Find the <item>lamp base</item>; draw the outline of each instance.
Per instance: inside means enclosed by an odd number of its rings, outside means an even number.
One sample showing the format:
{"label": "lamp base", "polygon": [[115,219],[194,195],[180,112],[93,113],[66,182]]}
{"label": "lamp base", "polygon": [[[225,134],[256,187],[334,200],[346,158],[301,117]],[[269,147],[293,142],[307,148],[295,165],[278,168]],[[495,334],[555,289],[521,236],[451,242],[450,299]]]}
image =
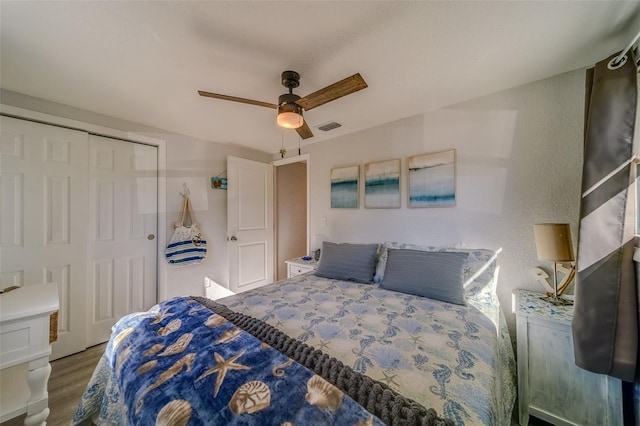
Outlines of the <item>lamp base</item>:
{"label": "lamp base", "polygon": [[544,300],[547,302],[557,306],[570,306],[574,304],[575,303],[571,300],[565,299],[559,297],[553,296],[555,295],[548,296],[544,295],[546,296],[540,296],[540,299]]}

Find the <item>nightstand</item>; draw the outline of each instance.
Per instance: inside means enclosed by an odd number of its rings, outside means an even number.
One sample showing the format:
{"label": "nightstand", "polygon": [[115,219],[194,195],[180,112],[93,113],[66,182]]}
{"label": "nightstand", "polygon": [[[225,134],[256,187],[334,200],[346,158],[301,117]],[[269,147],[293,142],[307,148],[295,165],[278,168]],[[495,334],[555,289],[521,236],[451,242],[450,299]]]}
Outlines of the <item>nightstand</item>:
{"label": "nightstand", "polygon": [[571,324],[574,306],[556,306],[540,299],[541,293],[517,289],[514,293],[514,311],[516,315],[517,331],[519,422],[521,426],[528,425],[530,414],[555,425],[622,425],[622,393],[621,380],[604,375],[591,373],[576,366],[574,362],[573,343]]}
{"label": "nightstand", "polygon": [[310,260],[305,260],[301,257],[284,261],[287,265],[287,277],[289,278],[306,273],[312,271],[316,270],[317,266],[317,262],[313,258]]}

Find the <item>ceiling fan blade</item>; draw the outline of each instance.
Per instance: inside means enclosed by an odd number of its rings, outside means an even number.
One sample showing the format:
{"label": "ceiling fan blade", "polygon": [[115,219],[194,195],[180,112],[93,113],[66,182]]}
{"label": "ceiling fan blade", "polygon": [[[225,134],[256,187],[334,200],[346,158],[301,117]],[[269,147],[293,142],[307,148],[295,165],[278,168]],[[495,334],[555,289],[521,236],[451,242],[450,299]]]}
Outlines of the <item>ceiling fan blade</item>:
{"label": "ceiling fan blade", "polygon": [[319,90],[296,101],[297,104],[307,111],[314,108],[339,98],[358,91],[368,87],[367,83],[364,80],[359,73],[353,75]]}
{"label": "ceiling fan blade", "polygon": [[295,129],[302,139],[307,139],[313,137],[313,135],[305,119],[302,126],[298,128]]}
{"label": "ceiling fan blade", "polygon": [[243,98],[231,96],[219,94],[203,91],[197,91],[201,96],[213,98],[238,102],[248,104],[276,109],[278,108],[278,105],[270,103],[259,101]]}

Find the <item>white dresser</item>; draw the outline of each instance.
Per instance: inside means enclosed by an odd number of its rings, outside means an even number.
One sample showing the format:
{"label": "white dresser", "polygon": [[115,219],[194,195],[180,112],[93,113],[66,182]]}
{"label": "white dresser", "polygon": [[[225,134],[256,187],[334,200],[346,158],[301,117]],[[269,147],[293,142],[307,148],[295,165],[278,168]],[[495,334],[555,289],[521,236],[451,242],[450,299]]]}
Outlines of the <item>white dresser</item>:
{"label": "white dresser", "polygon": [[604,375],[591,373],[576,366],[574,362],[573,343],[571,324],[574,306],[556,306],[540,299],[541,293],[517,289],[514,293],[514,310],[517,322],[518,387],[519,409],[519,421],[521,426],[528,425],[530,414],[555,425],[577,425],[618,426],[623,424],[622,415],[622,390],[620,380]]}
{"label": "white dresser", "polygon": [[289,278],[309,272],[317,269],[317,262],[312,257],[310,260],[306,260],[301,257],[284,261],[287,265],[287,277]]}
{"label": "white dresser", "polygon": [[[49,358],[51,351],[50,345],[57,335],[57,312],[59,308],[58,289],[56,284],[40,284],[21,287],[0,295],[0,368],[2,376],[8,383],[3,384],[3,391],[0,395],[0,421],[5,421],[27,412],[24,425],[45,425],[49,414],[47,385],[51,369]],[[22,371],[17,370],[21,364],[26,364],[26,374],[20,377],[11,376],[12,371]]]}

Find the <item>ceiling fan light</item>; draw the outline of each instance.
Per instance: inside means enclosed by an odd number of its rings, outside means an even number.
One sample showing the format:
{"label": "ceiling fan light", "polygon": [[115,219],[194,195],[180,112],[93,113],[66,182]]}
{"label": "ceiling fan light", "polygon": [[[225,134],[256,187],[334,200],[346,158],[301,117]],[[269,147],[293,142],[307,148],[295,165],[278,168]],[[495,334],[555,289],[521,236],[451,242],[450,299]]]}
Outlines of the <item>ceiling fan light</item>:
{"label": "ceiling fan light", "polygon": [[303,125],[304,121],[302,114],[302,108],[294,103],[289,104],[281,104],[278,108],[277,124],[281,127],[291,129],[295,129],[300,127]]}
{"label": "ceiling fan light", "polygon": [[303,123],[303,119],[301,115],[293,112],[285,112],[279,114],[277,120],[277,124],[281,127],[291,129],[295,129],[301,127]]}

